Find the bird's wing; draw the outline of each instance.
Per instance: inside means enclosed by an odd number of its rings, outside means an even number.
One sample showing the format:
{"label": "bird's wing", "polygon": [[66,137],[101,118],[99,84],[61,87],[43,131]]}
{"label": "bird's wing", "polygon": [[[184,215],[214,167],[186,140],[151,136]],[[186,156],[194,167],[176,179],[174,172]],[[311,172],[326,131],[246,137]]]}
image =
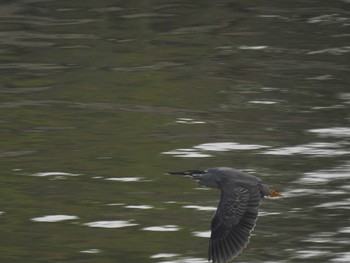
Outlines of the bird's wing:
{"label": "bird's wing", "polygon": [[258,210],[260,203],[260,194],[258,189],[255,191],[246,189],[242,187],[234,187],[229,185],[222,189],[220,202],[211,224],[211,235],[208,254],[208,261],[213,260],[214,263],[223,263],[231,259],[241,252],[247,246],[250,237],[250,233],[254,228],[258,215]]}

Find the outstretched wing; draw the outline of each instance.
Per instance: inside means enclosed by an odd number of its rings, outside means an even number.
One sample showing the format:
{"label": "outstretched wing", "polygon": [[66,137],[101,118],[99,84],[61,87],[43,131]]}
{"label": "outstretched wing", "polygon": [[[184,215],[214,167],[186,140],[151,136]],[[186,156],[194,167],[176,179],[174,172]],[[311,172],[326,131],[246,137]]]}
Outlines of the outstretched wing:
{"label": "outstretched wing", "polygon": [[224,263],[231,259],[241,252],[247,245],[249,241],[251,231],[254,229],[258,214],[258,210],[260,203],[260,192],[246,189],[241,187],[233,187],[229,185],[222,189],[220,202],[211,224],[211,236],[209,245],[208,258],[209,262],[211,260],[215,263]]}

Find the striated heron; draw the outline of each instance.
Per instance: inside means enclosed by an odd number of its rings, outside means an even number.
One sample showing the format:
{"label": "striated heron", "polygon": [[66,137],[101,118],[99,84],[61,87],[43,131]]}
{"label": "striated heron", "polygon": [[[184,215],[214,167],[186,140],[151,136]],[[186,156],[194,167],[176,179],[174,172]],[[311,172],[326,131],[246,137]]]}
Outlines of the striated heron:
{"label": "striated heron", "polygon": [[249,242],[251,232],[254,228],[258,217],[258,211],[261,199],[270,196],[281,196],[279,192],[270,191],[268,185],[263,182],[258,178],[247,173],[228,167],[217,167],[208,169],[204,171],[200,170],[189,170],[181,172],[168,172],[172,175],[184,175],[198,181],[200,185],[208,187],[217,188],[221,190],[221,196],[219,204],[211,223],[211,234],[208,252],[208,260],[214,263],[224,263],[234,258],[246,247]]}

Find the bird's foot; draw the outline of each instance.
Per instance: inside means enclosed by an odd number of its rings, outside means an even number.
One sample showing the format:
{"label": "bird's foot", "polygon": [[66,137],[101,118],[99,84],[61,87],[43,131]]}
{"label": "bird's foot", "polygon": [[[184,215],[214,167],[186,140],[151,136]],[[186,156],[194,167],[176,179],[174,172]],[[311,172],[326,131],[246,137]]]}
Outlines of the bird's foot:
{"label": "bird's foot", "polygon": [[270,191],[269,193],[269,197],[281,197],[282,195],[280,192],[276,191]]}

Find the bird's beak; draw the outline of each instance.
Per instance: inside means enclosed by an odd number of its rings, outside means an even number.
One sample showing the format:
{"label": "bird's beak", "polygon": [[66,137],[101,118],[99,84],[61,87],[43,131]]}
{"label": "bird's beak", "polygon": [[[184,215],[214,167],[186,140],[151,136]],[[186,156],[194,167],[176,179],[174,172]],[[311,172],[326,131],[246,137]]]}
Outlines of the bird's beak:
{"label": "bird's beak", "polygon": [[168,175],[176,175],[185,176],[191,178],[193,177],[191,173],[189,172],[167,172]]}
{"label": "bird's beak", "polygon": [[168,172],[165,174],[172,175],[185,175],[185,172]]}

